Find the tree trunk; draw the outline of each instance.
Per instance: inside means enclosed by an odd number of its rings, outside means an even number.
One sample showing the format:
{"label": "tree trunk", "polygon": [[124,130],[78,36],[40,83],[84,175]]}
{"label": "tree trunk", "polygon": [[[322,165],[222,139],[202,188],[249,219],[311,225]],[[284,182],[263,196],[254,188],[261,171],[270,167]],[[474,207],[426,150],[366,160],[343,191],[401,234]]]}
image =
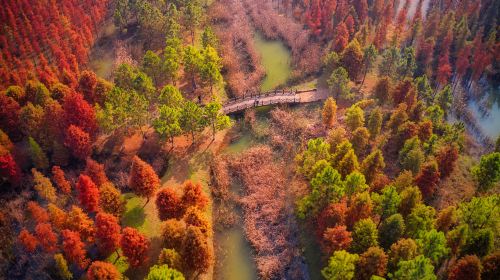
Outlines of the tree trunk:
{"label": "tree trunk", "polygon": [[118,250],[118,248],[116,248],[115,251],[117,255],[113,263],[116,264],[116,263],[119,259],[121,256]]}
{"label": "tree trunk", "polygon": [[149,203],[150,199],[150,197],[147,197],[146,203],[142,206],[142,208],[143,210],[148,203]]}
{"label": "tree trunk", "polygon": [[361,91],[363,85],[365,81],[366,76],[368,72],[368,67],[366,67],[364,73],[362,81],[358,90],[359,91]]}

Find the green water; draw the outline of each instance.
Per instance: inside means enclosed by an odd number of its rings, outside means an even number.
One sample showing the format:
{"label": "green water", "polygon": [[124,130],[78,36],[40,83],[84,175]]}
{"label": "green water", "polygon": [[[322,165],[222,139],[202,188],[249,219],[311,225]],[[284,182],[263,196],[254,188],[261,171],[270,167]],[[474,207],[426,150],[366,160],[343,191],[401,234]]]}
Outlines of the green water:
{"label": "green water", "polygon": [[292,71],[290,64],[291,56],[289,49],[280,41],[275,40],[275,41],[266,40],[261,33],[257,32],[254,35],[254,44],[261,57],[261,62],[266,72],[266,75],[261,85],[261,90],[264,91],[272,90],[278,86],[285,84],[287,80],[290,76]]}
{"label": "green water", "polygon": [[[242,209],[235,204],[231,204],[230,208],[232,212],[236,214],[236,221],[231,227],[220,230],[215,233],[215,240],[218,264],[215,273],[216,279],[231,280],[235,279],[242,280],[248,280],[257,279],[257,271],[253,256],[253,250],[245,236],[242,218]],[[224,148],[223,153],[229,155],[238,155],[257,143],[256,139],[248,131],[244,131],[239,138],[234,141]],[[230,191],[235,195],[242,195],[242,185],[238,182],[232,182]]]}

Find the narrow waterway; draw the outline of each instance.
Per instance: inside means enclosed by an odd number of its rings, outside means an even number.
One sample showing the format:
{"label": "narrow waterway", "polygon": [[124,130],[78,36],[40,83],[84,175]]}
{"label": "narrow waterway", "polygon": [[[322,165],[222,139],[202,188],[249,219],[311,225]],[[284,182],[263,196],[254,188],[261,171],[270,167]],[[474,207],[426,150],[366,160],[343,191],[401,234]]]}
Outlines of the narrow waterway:
{"label": "narrow waterway", "polygon": [[[253,255],[253,250],[246,237],[244,232],[242,216],[243,216],[242,209],[238,206],[236,202],[232,202],[229,206],[233,214],[235,214],[235,220],[232,226],[215,232],[215,243],[217,247],[216,251],[218,264],[216,266],[215,279],[230,280],[236,279],[241,280],[250,280],[257,279],[257,271]],[[249,132],[240,132],[241,136],[235,141],[231,143],[223,149],[223,153],[229,155],[236,155],[251,147],[256,141]],[[238,197],[243,193],[243,187],[239,182],[233,181],[231,187],[231,192],[233,196]]]}
{"label": "narrow waterway", "polygon": [[266,75],[261,85],[261,90],[266,92],[286,83],[292,72],[290,64],[291,60],[291,55],[290,50],[286,47],[282,41],[276,40],[268,40],[259,32],[255,32],[254,37],[254,41],[255,47],[261,57],[261,63],[265,70]]}
{"label": "narrow waterway", "polygon": [[[218,247],[217,253],[218,269],[215,276],[219,279],[230,280],[236,279],[241,280],[250,280],[258,278],[257,271],[253,255],[253,250],[245,235],[242,218],[243,214],[241,209],[235,204],[233,207],[232,212],[236,214],[236,220],[233,226],[219,231],[215,233],[215,243]],[[256,49],[261,57],[261,62],[267,74],[261,84],[261,90],[266,92],[286,83],[292,72],[290,64],[291,56],[289,49],[281,41],[275,40],[266,40],[260,32],[255,32],[254,37],[254,42]],[[240,132],[240,137],[223,149],[223,153],[230,155],[235,155],[239,154],[258,142],[250,132]],[[240,196],[243,190],[243,186],[238,182],[233,182],[231,191],[235,196]],[[258,111],[259,119],[266,118],[266,109],[261,107],[262,111]]]}

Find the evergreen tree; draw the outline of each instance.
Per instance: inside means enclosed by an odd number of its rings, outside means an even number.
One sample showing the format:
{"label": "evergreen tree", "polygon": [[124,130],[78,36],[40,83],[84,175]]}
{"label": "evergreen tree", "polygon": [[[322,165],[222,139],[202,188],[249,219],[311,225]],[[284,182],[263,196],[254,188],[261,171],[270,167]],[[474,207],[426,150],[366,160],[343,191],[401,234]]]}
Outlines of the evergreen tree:
{"label": "evergreen tree", "polygon": [[352,98],[352,95],[348,84],[349,80],[348,73],[345,68],[341,67],[337,67],[332,73],[330,77],[327,82],[329,88],[331,92],[335,97],[336,99],[341,98],[348,100]]}

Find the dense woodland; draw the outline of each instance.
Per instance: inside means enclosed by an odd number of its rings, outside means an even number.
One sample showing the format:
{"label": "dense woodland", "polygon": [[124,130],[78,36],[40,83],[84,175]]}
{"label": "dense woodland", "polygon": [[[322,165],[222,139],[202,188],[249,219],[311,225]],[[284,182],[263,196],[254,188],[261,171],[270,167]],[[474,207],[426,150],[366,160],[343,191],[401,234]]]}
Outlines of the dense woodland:
{"label": "dense woodland", "polygon": [[[487,134],[470,108],[471,102],[478,103],[484,115],[498,105],[500,41],[498,24],[500,1],[439,0],[109,0],[63,1],[5,0],[0,7],[0,208],[0,279],[239,279],[244,276],[223,274],[230,251],[217,242],[228,230],[240,226],[251,251],[251,262],[259,279],[441,279],[462,280],[497,279],[500,274],[500,141]],[[225,103],[259,93],[268,68],[254,38],[257,31],[267,42],[281,42],[289,53],[290,76],[278,89],[311,88],[325,100],[313,103],[252,108],[228,116],[224,112]],[[99,75],[90,68],[100,50],[114,53],[110,75]],[[251,139],[241,151],[227,152],[243,139]]]}

